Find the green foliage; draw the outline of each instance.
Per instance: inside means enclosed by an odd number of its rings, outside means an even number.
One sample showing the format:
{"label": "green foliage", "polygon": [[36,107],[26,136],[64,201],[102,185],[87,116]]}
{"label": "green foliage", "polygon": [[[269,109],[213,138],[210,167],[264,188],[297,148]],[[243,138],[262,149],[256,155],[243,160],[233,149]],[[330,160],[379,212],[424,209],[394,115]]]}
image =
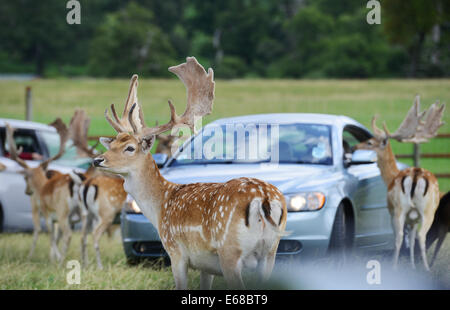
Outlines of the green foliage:
{"label": "green foliage", "polygon": [[99,27],[92,43],[91,50],[91,56],[89,66],[91,74],[97,76],[129,76],[134,73],[138,73],[147,76],[168,76],[167,68],[174,63],[174,52],[170,44],[168,39],[158,26],[153,24],[153,13],[133,2],[116,13],[108,14],[105,20]]}
{"label": "green foliage", "polygon": [[[266,1],[250,0],[167,0],[163,1],[145,0],[81,0],[81,25],[66,24],[66,2],[61,0],[48,0],[44,1],[22,0],[18,1],[4,1],[0,3],[0,72],[31,72],[48,77],[86,75],[116,77],[139,73],[152,77],[168,77],[167,67],[192,55],[216,69],[218,77],[227,78],[250,77],[285,78],[319,78],[323,77],[352,78],[418,76],[442,77],[450,75],[450,23],[450,2],[442,0],[381,0],[381,25],[369,25],[366,21],[366,1],[350,0],[270,0]],[[432,38],[432,30],[437,26],[441,32],[437,40]]]}

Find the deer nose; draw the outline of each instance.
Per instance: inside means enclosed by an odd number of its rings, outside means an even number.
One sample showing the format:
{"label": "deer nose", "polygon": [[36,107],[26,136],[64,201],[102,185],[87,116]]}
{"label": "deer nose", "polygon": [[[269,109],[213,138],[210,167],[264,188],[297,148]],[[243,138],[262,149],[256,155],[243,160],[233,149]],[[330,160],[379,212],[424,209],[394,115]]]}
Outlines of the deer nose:
{"label": "deer nose", "polygon": [[93,164],[95,167],[100,167],[102,162],[104,161],[104,158],[102,158],[98,157],[94,159]]}

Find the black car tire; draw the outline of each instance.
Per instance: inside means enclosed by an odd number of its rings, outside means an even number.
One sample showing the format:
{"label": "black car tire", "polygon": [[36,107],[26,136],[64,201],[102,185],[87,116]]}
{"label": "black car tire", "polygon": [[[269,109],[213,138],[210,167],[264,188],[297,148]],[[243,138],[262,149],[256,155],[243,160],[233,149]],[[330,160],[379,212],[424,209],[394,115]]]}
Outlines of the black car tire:
{"label": "black car tire", "polygon": [[340,256],[345,256],[345,253],[351,249],[352,240],[353,236],[348,223],[349,218],[345,211],[345,207],[343,203],[341,203],[338,208],[336,214],[331,235],[329,247],[329,254],[334,254]]}
{"label": "black car tire", "polygon": [[0,233],[3,232],[4,226],[4,220],[3,209],[1,205],[0,206]]}

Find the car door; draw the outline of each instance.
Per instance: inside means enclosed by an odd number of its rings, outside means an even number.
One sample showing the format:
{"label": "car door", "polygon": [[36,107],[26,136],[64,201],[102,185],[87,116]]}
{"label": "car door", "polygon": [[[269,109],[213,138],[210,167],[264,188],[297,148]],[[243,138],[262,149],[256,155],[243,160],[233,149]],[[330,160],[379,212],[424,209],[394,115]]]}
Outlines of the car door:
{"label": "car door", "polygon": [[[30,197],[25,194],[25,181],[21,172],[23,169],[20,165],[10,159],[5,137],[5,128],[0,128],[0,153],[3,163],[7,166],[6,170],[0,173],[0,201],[2,210],[3,222],[3,229],[7,231],[27,231],[33,229],[31,210]],[[23,149],[21,155],[22,159],[26,160],[27,164],[32,167],[40,163],[36,160],[43,159],[43,151],[34,130],[24,129],[17,129],[14,133],[14,138],[18,147]]]}
{"label": "car door", "polygon": [[[390,215],[387,208],[386,187],[381,177],[380,172],[376,163],[353,165],[347,166],[347,173],[355,178],[357,184],[352,199],[356,206],[355,241],[356,247],[387,247],[392,240],[392,229]],[[343,133],[343,143],[345,148],[350,152],[355,145],[370,138],[368,132],[356,126],[351,125],[345,127]]]}

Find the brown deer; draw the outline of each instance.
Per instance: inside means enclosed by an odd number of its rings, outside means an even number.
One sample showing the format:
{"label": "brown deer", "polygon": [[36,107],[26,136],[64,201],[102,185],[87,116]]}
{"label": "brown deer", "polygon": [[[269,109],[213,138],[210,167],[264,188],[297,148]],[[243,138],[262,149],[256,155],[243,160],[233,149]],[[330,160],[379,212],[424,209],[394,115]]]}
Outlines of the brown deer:
{"label": "brown deer", "polygon": [[[60,147],[57,154],[40,163],[37,167],[31,167],[19,156],[21,151],[17,149],[13,136],[13,128],[8,124],[6,124],[7,139],[11,159],[17,162],[20,166],[24,168],[23,172],[26,183],[26,194],[30,195],[32,210],[33,228],[33,240],[29,255],[30,259],[34,252],[39,234],[41,230],[40,221],[40,215],[44,216],[51,239],[50,256],[51,260],[56,258],[62,265],[71,237],[71,230],[69,220],[69,216],[71,212],[76,206],[73,193],[73,184],[71,184],[69,175],[60,173],[55,171],[47,171],[48,165],[53,161],[59,158],[64,154],[65,148],[69,133],[64,123],[59,118],[51,124],[56,128],[60,138]],[[54,224],[55,219],[58,223],[59,228],[62,232],[63,243],[62,254],[60,254],[57,244],[58,239],[55,235],[57,229]]]}
{"label": "brown deer", "polygon": [[172,154],[172,148],[177,138],[177,136],[169,135],[161,135],[163,134],[155,136],[158,143],[155,152],[156,153],[166,154],[169,158]]}
{"label": "brown deer", "polygon": [[366,149],[375,150],[377,154],[377,163],[384,181],[387,187],[387,198],[388,208],[392,218],[395,237],[394,268],[398,266],[398,257],[403,240],[405,223],[409,230],[410,252],[411,265],[415,268],[414,257],[414,243],[417,235],[425,269],[429,270],[426,254],[426,235],[433,222],[434,215],[439,203],[439,188],[437,179],[432,173],[424,169],[415,167],[408,168],[401,171],[397,168],[396,161],[389,139],[394,139],[401,142],[423,143],[436,135],[439,128],[442,124],[441,120],[445,105],[433,104],[428,111],[420,112],[419,96],[417,96],[413,105],[397,130],[392,134],[388,131],[387,126],[383,123],[384,130],[379,129],[376,125],[376,116],[372,120],[372,126],[374,137],[355,146],[355,149]]}
{"label": "brown deer", "polygon": [[[81,210],[82,228],[81,253],[83,266],[87,266],[88,258],[86,249],[89,219],[95,219],[97,223],[93,231],[94,248],[96,252],[97,265],[99,269],[103,269],[100,253],[99,244],[99,240],[104,232],[111,229],[114,219],[124,206],[127,194],[123,188],[123,179],[114,175],[103,173],[90,167],[85,174],[73,173],[70,174],[72,179],[78,186],[78,199]],[[83,110],[77,110],[74,115],[70,123],[72,139],[79,153],[94,159],[97,155],[94,150],[96,145],[89,147],[87,141],[87,137],[90,121],[86,114]]]}
{"label": "brown deer", "polygon": [[435,214],[433,223],[429,231],[428,231],[426,243],[428,249],[437,239],[437,243],[435,247],[433,256],[430,265],[432,267],[436,259],[438,253],[446,237],[448,232],[450,232],[450,192],[448,192],[442,196],[440,200],[439,205]]}
{"label": "brown deer", "polygon": [[170,257],[176,289],[187,289],[187,267],[195,268],[201,271],[200,288],[210,289],[214,275],[223,275],[229,287],[244,287],[241,272],[244,267],[257,268],[262,279],[267,279],[271,274],[279,241],[285,230],[287,211],[284,196],[276,187],[258,179],[250,178],[233,179],[225,183],[210,183],[176,184],[165,179],[161,174],[150,152],[156,135],[178,126],[194,127],[194,117],[201,117],[211,112],[214,96],[213,70],[209,69],[207,73],[194,57],[188,57],[186,63],[169,68],[169,71],[177,75],[187,88],[187,107],[182,116],[176,114],[174,106],[169,100],[171,118],[168,123],[154,127],[146,127],[142,111],[137,102],[137,75],[133,76],[129,96],[121,119],[118,118],[112,105],[113,121],[105,110],[106,118],[119,135],[112,139],[102,138],[101,142],[108,150],[93,161],[96,166],[122,176],[125,190],[133,196],[143,213],[157,229],[163,245]]}

